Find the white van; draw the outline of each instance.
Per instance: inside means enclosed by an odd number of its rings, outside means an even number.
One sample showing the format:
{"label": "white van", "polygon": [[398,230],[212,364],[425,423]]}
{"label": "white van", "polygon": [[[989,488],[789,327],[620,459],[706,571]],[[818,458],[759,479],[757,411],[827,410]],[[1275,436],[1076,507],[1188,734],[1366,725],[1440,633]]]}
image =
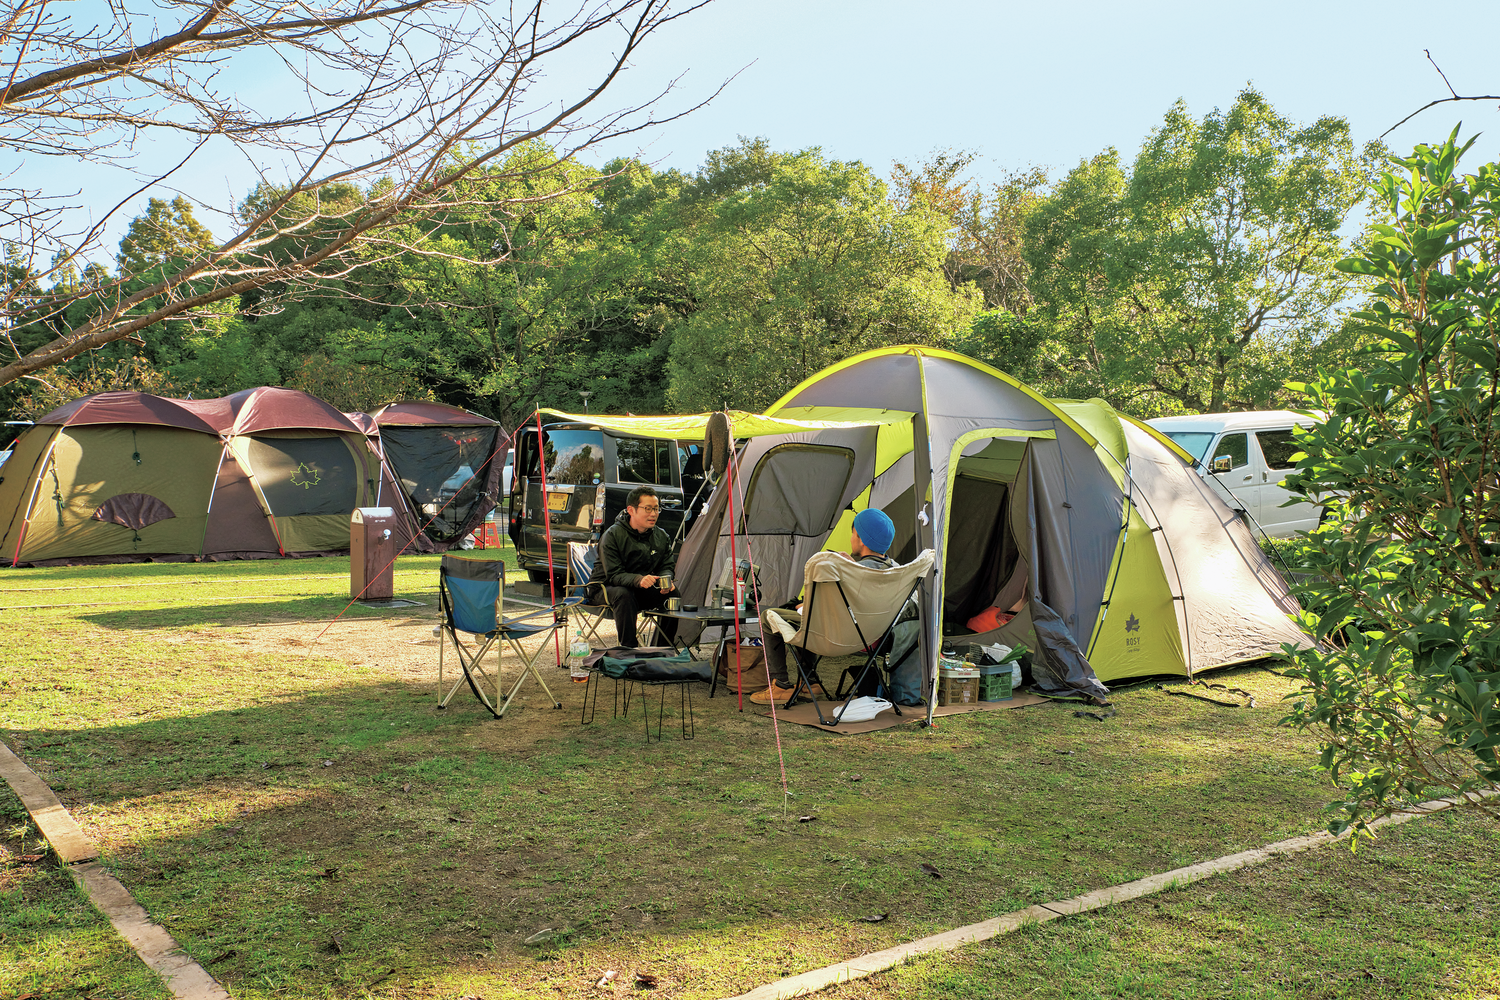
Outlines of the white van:
{"label": "white van", "polygon": [[1318,505],[1302,502],[1282,507],[1293,495],[1283,487],[1282,481],[1296,466],[1290,457],[1300,451],[1293,439],[1292,428],[1296,425],[1312,426],[1314,418],[1288,411],[1254,411],[1168,417],[1151,419],[1147,423],[1172,439],[1196,459],[1196,469],[1231,507],[1248,513],[1269,537],[1288,537],[1317,527],[1323,509]]}

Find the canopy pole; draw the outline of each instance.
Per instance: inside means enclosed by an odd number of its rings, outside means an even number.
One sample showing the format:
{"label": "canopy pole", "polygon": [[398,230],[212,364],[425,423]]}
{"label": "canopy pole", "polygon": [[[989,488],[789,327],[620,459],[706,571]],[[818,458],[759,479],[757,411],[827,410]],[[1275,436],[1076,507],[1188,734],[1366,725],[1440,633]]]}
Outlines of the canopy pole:
{"label": "canopy pole", "polygon": [[737,701],[738,711],[743,712],[743,693],[741,653],[742,640],[740,625],[741,610],[738,599],[740,591],[736,584],[738,580],[738,564],[735,540],[736,528],[734,506],[735,485],[737,480],[737,468],[732,425],[728,436],[729,442],[727,468],[728,506],[727,510],[730,530],[731,578],[730,585],[731,599],[736,605],[733,610],[734,618]]}
{"label": "canopy pole", "polygon": [[[541,510],[547,547],[547,570],[550,602],[555,612],[557,605],[555,589],[556,579],[552,566],[552,537],[550,529],[551,517],[547,494],[546,465],[543,443],[543,432],[540,417],[540,407],[534,412],[538,434],[536,447],[541,481]],[[561,667],[562,659],[557,629],[553,629],[554,649],[557,666]],[[602,559],[602,546],[599,558]]]}

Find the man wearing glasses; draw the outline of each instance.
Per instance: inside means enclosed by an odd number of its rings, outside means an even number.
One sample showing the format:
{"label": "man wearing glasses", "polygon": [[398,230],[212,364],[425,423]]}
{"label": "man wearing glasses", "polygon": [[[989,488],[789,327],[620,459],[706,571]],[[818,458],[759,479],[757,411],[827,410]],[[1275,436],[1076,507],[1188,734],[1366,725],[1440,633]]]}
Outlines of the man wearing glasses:
{"label": "man wearing glasses", "polygon": [[675,588],[663,592],[658,585],[661,574],[673,572],[675,562],[670,534],[656,526],[660,511],[660,501],[652,487],[641,486],[629,491],[626,507],[603,534],[599,543],[599,556],[590,579],[590,589],[600,585],[606,590],[613,615],[620,647],[638,647],[637,618],[640,611],[660,607]]}

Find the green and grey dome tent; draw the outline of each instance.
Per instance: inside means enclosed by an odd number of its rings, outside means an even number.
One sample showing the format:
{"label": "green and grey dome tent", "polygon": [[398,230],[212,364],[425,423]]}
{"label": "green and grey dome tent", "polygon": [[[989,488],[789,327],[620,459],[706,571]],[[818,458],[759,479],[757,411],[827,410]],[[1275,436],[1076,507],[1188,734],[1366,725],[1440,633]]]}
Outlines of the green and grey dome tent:
{"label": "green and grey dome tent", "polygon": [[[1310,641],[1289,619],[1297,608],[1284,583],[1239,520],[1193,475],[1188,458],[1168,440],[1099,403],[1053,402],[995,369],[953,352],[905,345],[860,354],[808,378],[766,410],[769,417],[843,423],[841,427],[752,439],[738,456],[733,531],[739,552],[747,546],[760,570],[761,606],[776,606],[797,597],[806,560],[815,550],[846,547],[853,514],[871,505],[887,511],[897,528],[891,555],[902,563],[931,547],[938,559],[923,588],[925,622],[920,654],[934,686],[938,650],[951,643],[1024,642],[1036,652],[1033,672],[1043,691],[1105,697],[1107,680],[1184,673],[1271,656],[1284,644]],[[678,579],[688,597],[706,595],[730,550],[726,487],[720,487],[686,539],[678,564]]]}

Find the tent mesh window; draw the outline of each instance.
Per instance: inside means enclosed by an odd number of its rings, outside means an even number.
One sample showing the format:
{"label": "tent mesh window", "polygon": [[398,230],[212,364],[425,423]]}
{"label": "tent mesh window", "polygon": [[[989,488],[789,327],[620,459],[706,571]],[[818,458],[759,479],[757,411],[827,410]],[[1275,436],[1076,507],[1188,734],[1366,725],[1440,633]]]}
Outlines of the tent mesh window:
{"label": "tent mesh window", "polygon": [[474,425],[470,426],[385,426],[380,431],[386,458],[413,508],[419,513],[427,536],[446,544],[457,539],[477,506],[485,500],[484,486],[489,477],[487,462],[493,454],[501,431],[497,426]]}
{"label": "tent mesh window", "polygon": [[274,514],[280,516],[347,514],[356,507],[363,470],[342,437],[296,438],[254,436],[249,447],[250,463],[267,503]]}
{"label": "tent mesh window", "polygon": [[830,531],[840,512],[839,502],[855,465],[855,453],[849,448],[791,443],[771,449],[756,466],[748,487],[745,505],[745,530],[752,534],[782,534],[816,536]]}

